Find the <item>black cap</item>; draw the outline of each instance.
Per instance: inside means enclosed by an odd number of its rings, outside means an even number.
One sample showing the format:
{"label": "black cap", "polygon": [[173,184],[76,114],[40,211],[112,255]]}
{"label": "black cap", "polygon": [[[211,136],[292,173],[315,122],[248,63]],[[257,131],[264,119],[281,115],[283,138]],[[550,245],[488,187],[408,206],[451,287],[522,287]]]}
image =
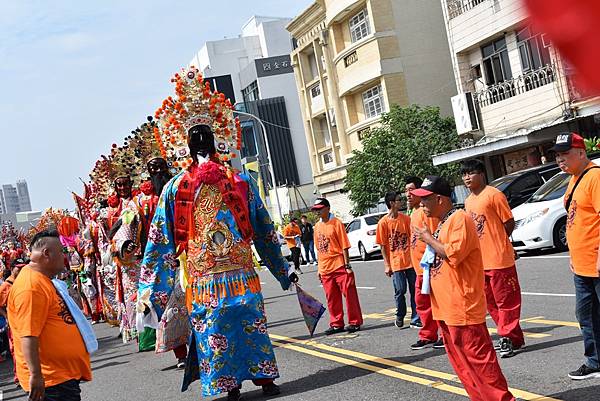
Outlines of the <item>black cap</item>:
{"label": "black cap", "polygon": [[428,176],[424,179],[420,188],[410,191],[410,193],[416,196],[423,197],[428,196],[432,194],[436,194],[447,197],[451,197],[452,189],[448,182],[444,178],[437,176]]}
{"label": "black cap", "polygon": [[318,210],[322,209],[326,207],[330,207],[330,205],[329,201],[325,198],[317,198],[314,203],[311,209],[312,210]]}
{"label": "black cap", "polygon": [[17,267],[22,267],[27,265],[30,261],[28,258],[18,258],[13,260],[12,259],[11,266],[12,268]]}
{"label": "black cap", "polygon": [[551,149],[552,151],[557,152],[564,152],[568,151],[572,148],[578,148],[585,149],[585,143],[583,138],[578,134],[574,132],[570,133],[566,132],[558,135],[556,139],[555,144]]}

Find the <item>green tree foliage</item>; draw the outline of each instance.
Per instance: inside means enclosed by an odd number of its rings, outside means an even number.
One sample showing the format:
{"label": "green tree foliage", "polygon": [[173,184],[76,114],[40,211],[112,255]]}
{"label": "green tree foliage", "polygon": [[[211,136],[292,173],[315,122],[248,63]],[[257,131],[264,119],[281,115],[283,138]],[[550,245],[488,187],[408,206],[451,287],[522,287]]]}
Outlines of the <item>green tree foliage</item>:
{"label": "green tree foliage", "polygon": [[458,177],[458,168],[456,164],[437,166],[432,165],[432,155],[449,151],[459,147],[459,140],[453,118],[441,116],[438,107],[412,105],[404,108],[393,104],[390,112],[382,115],[382,125],[370,131],[362,143],[363,150],[353,150],[353,156],[349,159],[345,186],[350,192],[350,198],[354,206],[353,213],[356,215],[364,213],[367,209],[376,205],[378,201],[387,191],[404,189],[404,177],[411,175],[422,177],[428,175],[442,175],[454,183]]}

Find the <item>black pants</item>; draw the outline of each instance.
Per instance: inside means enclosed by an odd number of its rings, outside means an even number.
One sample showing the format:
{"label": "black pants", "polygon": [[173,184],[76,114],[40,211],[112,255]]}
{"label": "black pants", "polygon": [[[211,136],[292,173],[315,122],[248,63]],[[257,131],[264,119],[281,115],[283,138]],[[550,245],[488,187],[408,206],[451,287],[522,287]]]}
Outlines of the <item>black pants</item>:
{"label": "black pants", "polygon": [[81,401],[80,380],[69,380],[69,381],[53,386],[45,388],[45,396],[44,401]]}
{"label": "black pants", "polygon": [[293,247],[289,250],[291,251],[292,262],[293,261],[295,269],[298,270],[300,269],[300,261],[301,249],[298,247]]}

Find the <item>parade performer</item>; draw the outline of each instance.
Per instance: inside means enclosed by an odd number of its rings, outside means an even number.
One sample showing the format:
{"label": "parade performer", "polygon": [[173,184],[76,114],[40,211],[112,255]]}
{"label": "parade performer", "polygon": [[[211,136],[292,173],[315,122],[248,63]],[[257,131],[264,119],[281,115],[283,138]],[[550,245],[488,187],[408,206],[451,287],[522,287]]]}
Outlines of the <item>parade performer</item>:
{"label": "parade performer", "polygon": [[[161,142],[159,127],[150,115],[147,122],[138,127],[126,141],[126,145],[137,159],[136,168],[133,173],[148,179],[140,184],[140,193],[132,200],[136,206],[141,225],[141,235],[140,240],[142,253],[145,250],[151,223],[153,218],[164,186],[169,182],[172,177],[167,161],[162,155],[160,147]],[[185,297],[182,291],[174,291],[168,304],[166,313],[164,313],[157,333],[152,327],[139,328],[139,351],[155,350],[161,352],[173,351],[177,360],[177,368],[184,369],[187,352],[187,343],[190,335],[189,318],[185,304]]]}
{"label": "parade performer", "polygon": [[288,276],[289,266],[281,254],[276,232],[255,186],[246,176],[238,174],[222,163],[233,157],[229,147],[240,147],[240,122],[232,117],[231,104],[222,94],[211,91],[209,83],[204,81],[198,70],[193,67],[175,76],[177,99],[167,98],[156,113],[164,137],[163,146],[166,155],[184,157],[172,163],[185,169],[165,186],[150,228],[140,281],[138,310],[151,315],[154,311],[161,317],[174,287],[184,284],[193,332],[183,387],[187,389],[192,381],[200,379],[204,397],[228,392],[228,400],[239,400],[242,382],[248,379],[261,386],[265,395],[274,395],[281,392],[273,380],[280,377],[268,333],[260,280],[254,268],[251,245],[252,241],[268,268],[285,291],[297,278],[294,272]]}

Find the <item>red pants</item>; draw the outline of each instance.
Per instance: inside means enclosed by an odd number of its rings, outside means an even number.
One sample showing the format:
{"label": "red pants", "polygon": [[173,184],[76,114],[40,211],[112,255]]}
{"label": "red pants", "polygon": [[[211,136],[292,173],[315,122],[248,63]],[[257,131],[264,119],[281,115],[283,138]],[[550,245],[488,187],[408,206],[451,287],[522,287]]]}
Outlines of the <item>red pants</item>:
{"label": "red pants", "polygon": [[485,289],[488,312],[496,324],[499,336],[509,338],[512,342],[514,347],[518,348],[524,345],[524,336],[519,322],[521,311],[521,291],[517,274],[516,267],[513,266],[509,268],[485,270]]}
{"label": "red pants", "polygon": [[431,307],[431,300],[429,294],[422,294],[421,290],[423,282],[423,275],[417,275],[415,287],[416,288],[415,297],[417,312],[421,320],[422,327],[419,331],[419,339],[430,341],[438,341],[438,323],[433,318]]}
{"label": "red pants", "polygon": [[342,295],[346,298],[346,307],[348,315],[348,323],[351,325],[362,326],[363,320],[359,300],[355,283],[354,273],[347,273],[345,268],[342,267],[330,274],[325,275],[321,275],[321,280],[325,291],[330,317],[330,327],[344,327],[344,314],[342,302]]}
{"label": "red pants", "polygon": [[514,401],[515,399],[508,389],[507,383],[498,363],[491,339],[485,323],[463,326],[448,326],[442,321],[438,321],[445,342],[446,352],[450,362],[468,394],[471,401]]}
{"label": "red pants", "polygon": [[178,360],[181,359],[185,359],[187,356],[187,346],[184,344],[181,345],[173,349],[175,356]]}

